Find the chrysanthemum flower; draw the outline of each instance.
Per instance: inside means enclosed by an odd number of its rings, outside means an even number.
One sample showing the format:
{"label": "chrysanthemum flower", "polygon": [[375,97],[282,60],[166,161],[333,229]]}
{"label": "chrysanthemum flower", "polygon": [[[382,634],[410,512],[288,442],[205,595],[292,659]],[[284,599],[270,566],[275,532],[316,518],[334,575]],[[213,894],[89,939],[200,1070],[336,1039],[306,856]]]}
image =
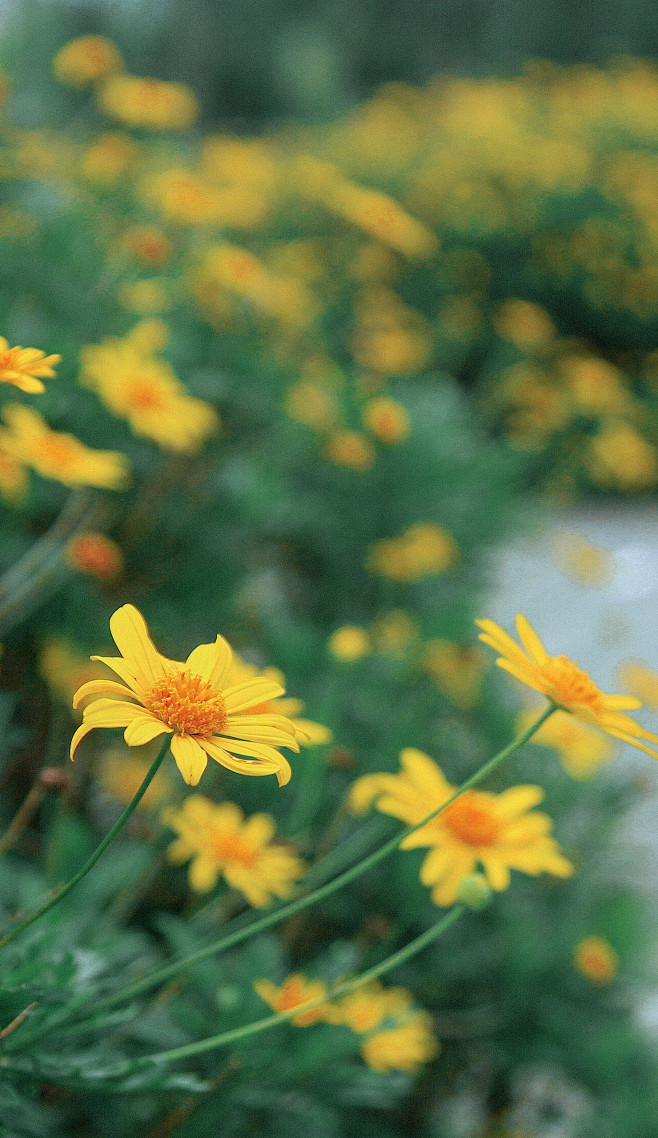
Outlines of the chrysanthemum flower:
{"label": "chrysanthemum flower", "polygon": [[293,885],[304,873],[304,863],[287,846],[272,844],[276,826],[272,817],[261,812],[246,819],[240,807],[230,802],[216,804],[201,794],[192,794],[187,797],[180,808],[166,811],[162,820],[180,836],[168,847],[167,855],[170,861],[180,863],[190,860],[189,879],[191,888],[197,892],[210,892],[222,875],[229,885],[243,893],[251,905],[262,908],[270,904],[274,897],[286,898],[291,894]]}
{"label": "chrysanthemum flower", "polygon": [[574,965],[578,972],[592,983],[601,986],[611,983],[617,975],[619,964],[619,958],[613,947],[602,937],[595,935],[591,935],[580,941],[574,948]]}
{"label": "chrysanthemum flower", "polygon": [[376,1072],[401,1071],[410,1075],[417,1074],[421,1067],[439,1053],[440,1046],[431,1029],[432,1019],[428,1012],[417,1009],[408,1014],[403,1021],[375,1032],[366,1038],[360,1052],[367,1065]]}
{"label": "chrysanthemum flower", "polygon": [[[441,907],[456,902],[460,883],[481,865],[492,889],[500,892],[509,886],[511,868],[534,876],[546,871],[561,877],[568,877],[574,869],[550,834],[553,822],[546,814],[529,811],[544,798],[541,787],[525,785],[511,788],[499,794],[474,790],[466,791],[434,819],[403,841],[400,848],[431,847],[421,869],[421,882],[433,888],[432,900]],[[395,775],[386,773],[367,775],[357,780],[351,790],[349,804],[354,813],[363,813],[374,804],[378,810],[399,819],[408,825],[415,824],[452,796],[456,788],[448,783],[437,764],[423,752],[409,747],[401,752],[402,773]]]}
{"label": "chrysanthemum flower", "polygon": [[56,354],[46,356],[44,352],[34,348],[10,347],[7,340],[0,336],[0,381],[12,384],[21,390],[31,394],[43,392],[45,388],[40,378],[51,378],[55,376],[54,366],[61,362],[61,356]]}
{"label": "chrysanthemum flower", "polygon": [[[328,991],[326,984],[320,980],[309,980],[301,974],[290,974],[279,988],[268,979],[254,980],[254,988],[258,995],[276,1012],[289,1011],[310,1001],[326,996]],[[292,1018],[290,1023],[301,1027],[325,1020],[328,1005],[321,1005]]]}
{"label": "chrysanthemum flower", "polygon": [[282,686],[269,680],[256,679],[229,686],[225,683],[232,663],[232,652],[226,640],[218,635],[215,642],[196,647],[184,663],[170,660],[159,654],[150,638],[145,620],[134,606],[127,604],[118,609],[110,619],[110,628],[121,657],[96,657],[122,677],[123,685],[109,679],[84,683],[74,697],[74,708],[89,696],[103,694],[120,698],[98,698],[84,708],[82,725],[75,732],[71,745],[72,759],[81,740],[94,728],[125,728],[124,737],[128,746],[139,746],[163,734],[171,735],[171,751],[186,783],[197,785],[211,757],[231,771],[256,776],[275,773],[280,786],[289,781],[291,773],[287,760],[274,748],[282,745],[299,751],[293,724],[283,716],[257,710],[260,703],[284,694]]}
{"label": "chrysanthemum flower", "polygon": [[52,430],[42,416],[34,409],[17,404],[8,404],[2,412],[9,429],[0,431],[0,445],[13,459],[30,467],[46,478],[56,480],[67,486],[88,486],[116,490],[124,489],[129,481],[129,460],[120,452],[91,449],[71,434]]}
{"label": "chrysanthemum flower", "polygon": [[96,35],[84,35],[67,42],[56,54],[53,60],[53,72],[59,81],[74,87],[82,87],[102,79],[123,67],[123,60],[119,51],[113,43],[105,37]]}
{"label": "chrysanthemum flower", "polygon": [[522,683],[546,696],[561,708],[583,721],[657,758],[658,751],[647,746],[642,740],[658,744],[658,736],[645,730],[623,711],[641,708],[641,701],[631,696],[604,694],[587,673],[580,669],[578,663],[563,656],[549,656],[540,639],[522,614],[516,614],[516,627],[523,649],[496,623],[488,619],[475,621],[482,631],[478,638],[501,654],[496,663]]}

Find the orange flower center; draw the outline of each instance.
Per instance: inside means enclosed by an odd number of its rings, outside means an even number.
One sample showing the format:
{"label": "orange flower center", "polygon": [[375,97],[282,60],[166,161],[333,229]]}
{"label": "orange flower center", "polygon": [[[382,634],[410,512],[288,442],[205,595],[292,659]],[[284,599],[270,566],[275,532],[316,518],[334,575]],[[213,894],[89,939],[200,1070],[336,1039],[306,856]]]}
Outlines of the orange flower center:
{"label": "orange flower center", "polygon": [[217,832],[208,836],[208,848],[219,861],[237,863],[246,868],[252,867],[256,859],[257,850],[250,844],[237,832]]}
{"label": "orange flower center", "polygon": [[65,470],[74,464],[78,456],[78,448],[75,442],[64,437],[55,435],[47,435],[34,441],[33,446],[37,456],[50,465],[61,470]]}
{"label": "orange flower center", "polygon": [[550,657],[542,664],[537,666],[538,673],[545,685],[546,694],[563,707],[576,713],[588,712],[593,716],[597,717],[606,710],[602,702],[602,693],[587,673],[580,669],[577,663],[561,655],[556,657]]}
{"label": "orange flower center", "polygon": [[223,694],[201,677],[188,671],[171,673],[156,683],[144,699],[145,706],[159,719],[180,734],[207,736],[221,732],[226,725],[228,717]]}
{"label": "orange flower center", "polygon": [[493,813],[487,796],[477,791],[466,791],[440,815],[442,822],[461,841],[470,846],[492,846],[496,841],[500,831],[500,823]]}
{"label": "orange flower center", "polygon": [[126,404],[131,408],[137,410],[158,410],[162,408],[163,402],[161,394],[154,385],[147,381],[138,378],[134,378],[128,381],[128,388],[126,396]]}

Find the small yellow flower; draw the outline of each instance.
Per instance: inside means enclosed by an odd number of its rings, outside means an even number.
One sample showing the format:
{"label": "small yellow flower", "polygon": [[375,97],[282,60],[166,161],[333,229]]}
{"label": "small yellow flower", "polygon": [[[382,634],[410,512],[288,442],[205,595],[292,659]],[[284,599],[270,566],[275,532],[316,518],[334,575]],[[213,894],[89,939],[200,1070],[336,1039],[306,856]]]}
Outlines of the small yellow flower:
{"label": "small yellow flower", "polygon": [[68,541],[66,548],[66,560],[70,567],[80,572],[88,574],[102,581],[111,581],[116,579],[123,570],[124,560],[120,547],[105,534],[89,531],[81,531]]}
{"label": "small yellow flower", "polygon": [[100,90],[99,105],[102,112],[132,128],[141,128],[159,130],[183,130],[193,125],[200,111],[198,99],[192,90],[183,83],[169,82],[149,77],[143,78],[126,74],[115,74],[110,77]]}
{"label": "small yellow flower", "polygon": [[214,643],[198,645],[183,663],[164,658],[152,644],[144,617],[128,603],[117,610],[110,619],[110,628],[121,657],[92,657],[111,667],[124,681],[123,685],[107,678],[83,684],[74,697],[74,708],[89,696],[106,695],[112,697],[96,699],[85,707],[82,724],[75,733],[71,745],[72,759],[81,740],[94,728],[125,728],[124,737],[128,746],[140,746],[163,734],[171,734],[171,751],[186,783],[196,786],[205,770],[209,755],[227,769],[250,776],[275,774],[280,785],[288,783],[291,773],[288,762],[274,747],[285,746],[299,751],[293,724],[282,716],[258,711],[258,705],[285,693],[279,684],[259,679],[225,687],[232,660],[231,648],[221,635]]}
{"label": "small yellow flower", "polygon": [[364,472],[371,469],[375,462],[375,452],[369,439],[360,432],[345,429],[335,431],[328,439],[324,452],[327,458],[335,465],[344,467],[360,472]]}
{"label": "small yellow flower", "polygon": [[192,890],[202,893],[212,891],[222,875],[230,886],[241,891],[252,906],[263,908],[268,906],[275,897],[285,898],[290,896],[294,884],[304,873],[304,863],[287,846],[272,844],[276,824],[271,816],[261,813],[245,818],[239,806],[229,802],[216,804],[201,794],[190,794],[179,809],[166,810],[162,820],[180,836],[168,848],[167,855],[170,861],[180,863],[190,860],[189,880]]}
{"label": "small yellow flower", "polygon": [[8,404],[2,411],[9,430],[0,430],[0,444],[13,459],[30,467],[44,477],[58,481],[67,486],[89,486],[117,490],[123,489],[129,481],[129,464],[125,456],[119,452],[95,450],[89,448],[72,435],[52,430],[41,415],[32,409],[18,404]]}
{"label": "small yellow flower", "polygon": [[401,1023],[376,1031],[365,1040],[361,1048],[361,1055],[369,1067],[376,1072],[393,1071],[400,1071],[410,1075],[417,1074],[422,1067],[439,1053],[440,1046],[432,1032],[432,1019],[428,1012],[415,1009]]}
{"label": "small yellow flower", "polygon": [[196,453],[207,439],[219,429],[219,416],[211,405],[190,395],[176,375],[168,362],[152,354],[153,342],[148,340],[148,335],[167,327],[159,321],[141,321],[133,335],[125,339],[111,337],[82,349],[80,382],[95,391],[111,412],[126,419],[135,434],[152,440],[164,449],[184,453]]}
{"label": "small yellow flower", "polygon": [[168,236],[161,228],[151,225],[136,225],[127,230],[123,238],[124,247],[141,263],[145,265],[158,265],[168,262],[173,254],[173,246]]}
{"label": "small yellow flower", "polygon": [[[594,777],[600,767],[616,758],[617,749],[605,733],[559,709],[537,730],[529,742],[556,750],[561,765],[570,776],[579,780],[584,780]],[[517,728],[520,733],[526,730],[538,719],[538,708],[521,713],[517,721]]]}
{"label": "small yellow flower", "polygon": [[320,431],[328,431],[335,425],[339,414],[335,395],[330,386],[321,382],[303,378],[299,380],[288,389],[285,404],[286,413],[294,420],[313,430]]}
{"label": "small yellow flower", "polygon": [[[286,1012],[311,1001],[326,996],[328,990],[326,984],[320,980],[309,980],[301,974],[290,974],[279,988],[267,979],[255,980],[254,988],[259,996],[276,1012]],[[294,1025],[304,1027],[326,1019],[327,1006],[319,1005],[318,1007],[301,1013],[289,1021]]]}
{"label": "small yellow flower", "polygon": [[372,398],[366,405],[363,414],[364,424],[380,441],[390,444],[398,444],[404,442],[409,437],[411,426],[408,414],[403,405],[393,399],[385,397]]}
{"label": "small yellow flower", "polygon": [[523,649],[496,623],[488,619],[475,621],[482,631],[478,638],[501,654],[495,663],[522,683],[539,692],[577,718],[657,758],[658,752],[644,744],[643,740],[658,744],[658,736],[646,731],[623,711],[639,709],[642,701],[630,696],[604,694],[578,664],[563,655],[555,657],[548,655],[540,639],[522,614],[516,614],[516,627]]}
{"label": "small yellow flower", "polygon": [[596,935],[592,935],[585,938],[574,947],[574,965],[581,974],[593,984],[604,986],[612,982],[617,974],[619,966],[619,959],[617,954],[610,944],[602,937]]}
{"label": "small yellow flower", "polygon": [[631,424],[619,419],[611,419],[603,423],[600,433],[591,440],[585,456],[585,464],[593,481],[599,486],[631,493],[654,487],[658,479],[658,457],[655,447],[642,436]]}
{"label": "small yellow flower", "polygon": [[551,318],[542,307],[521,299],[509,299],[502,304],[494,321],[495,331],[500,337],[511,342],[521,350],[530,350],[545,347],[554,339],[557,333]]}
{"label": "small yellow flower", "polygon": [[328,648],[330,653],[334,658],[342,663],[353,663],[367,655],[371,652],[371,643],[368,634],[362,627],[348,625],[335,630],[331,635],[328,642]]}
{"label": "small yellow flower", "polygon": [[82,87],[102,79],[123,68],[123,60],[121,54],[114,44],[106,37],[95,35],[84,35],[76,38],[68,42],[58,51],[53,60],[53,72],[59,82],[75,87]]}
{"label": "small yellow flower", "polygon": [[124,177],[134,162],[138,152],[135,142],[126,134],[115,131],[101,133],[85,151],[81,159],[81,174],[88,181],[100,187],[112,187]]}
{"label": "small yellow flower", "polygon": [[[502,891],[509,886],[511,868],[532,875],[548,872],[560,877],[571,876],[573,868],[550,833],[552,821],[546,814],[530,811],[543,799],[543,791],[538,786],[517,786],[497,794],[475,790],[466,791],[433,820],[402,841],[400,848],[431,847],[419,873],[422,883],[433,888],[432,899],[439,907],[454,904],[462,881],[476,871],[480,863],[491,889]],[[452,796],[456,788],[448,783],[437,764],[424,753],[411,747],[401,751],[402,772],[397,775],[383,773],[363,776],[351,788],[349,806],[357,814],[363,813],[374,804],[378,810],[397,818],[409,825],[417,823]]]}
{"label": "small yellow flower", "polygon": [[432,522],[417,522],[396,538],[385,539],[371,546],[367,564],[368,570],[373,574],[404,583],[412,583],[454,567],[459,557],[458,549],[454,538],[442,527]]}
{"label": "small yellow flower", "polygon": [[4,337],[0,337],[0,382],[9,383],[30,394],[43,392],[45,387],[40,378],[51,378],[55,376],[54,366],[61,362],[61,355],[54,354],[46,357],[44,352],[34,348],[10,347],[8,342]]}

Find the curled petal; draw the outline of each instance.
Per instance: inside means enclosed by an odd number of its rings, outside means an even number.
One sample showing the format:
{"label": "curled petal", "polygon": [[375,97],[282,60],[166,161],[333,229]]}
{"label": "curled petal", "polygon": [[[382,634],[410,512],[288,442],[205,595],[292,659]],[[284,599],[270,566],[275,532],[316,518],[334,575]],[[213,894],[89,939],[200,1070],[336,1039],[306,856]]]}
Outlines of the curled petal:
{"label": "curled petal", "polygon": [[111,680],[93,680],[84,684],[78,689],[73,698],[73,708],[77,709],[80,703],[89,696],[108,692],[130,698],[135,698],[135,693],[126,687]]}
{"label": "curled petal", "polygon": [[[199,739],[199,743],[212,758],[228,769],[247,776],[260,776],[272,774],[276,775],[280,787],[286,784],[290,781],[292,771],[289,764],[285,758],[276,751],[272,751],[273,758],[266,760],[250,760],[236,757],[212,740],[206,738]],[[224,740],[225,746],[232,746],[232,740]]]}
{"label": "curled petal", "polygon": [[83,724],[74,732],[70,747],[70,756],[71,760],[74,760],[75,753],[81,741],[93,728],[91,725]]}

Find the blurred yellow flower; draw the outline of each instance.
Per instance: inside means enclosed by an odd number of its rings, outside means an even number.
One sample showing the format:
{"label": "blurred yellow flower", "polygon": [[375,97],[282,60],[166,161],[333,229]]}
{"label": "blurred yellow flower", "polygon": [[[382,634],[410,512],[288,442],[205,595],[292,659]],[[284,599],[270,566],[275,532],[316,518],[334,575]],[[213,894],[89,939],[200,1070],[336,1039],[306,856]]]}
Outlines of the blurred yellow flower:
{"label": "blurred yellow flower", "polygon": [[339,413],[335,395],[330,385],[317,380],[301,378],[288,389],[284,407],[289,417],[313,430],[325,432],[330,430],[336,423]]}
{"label": "blurred yellow flower", "polygon": [[141,263],[145,265],[158,265],[168,262],[174,253],[172,243],[166,233],[160,227],[152,225],[136,225],[126,230],[123,239],[124,247]]}
{"label": "blurred yellow flower", "polygon": [[123,554],[116,542],[104,534],[90,531],[81,531],[69,540],[66,547],[66,560],[71,568],[104,581],[114,581],[121,573],[124,566]]}
{"label": "blurred yellow flower", "polygon": [[103,36],[95,35],[84,35],[69,41],[57,52],[53,60],[53,72],[59,82],[75,87],[82,87],[102,79],[122,69],[124,65],[121,54],[113,42]]}
{"label": "blurred yellow flower", "polygon": [[124,739],[129,746],[140,746],[163,734],[171,735],[171,751],[186,783],[196,786],[206,767],[209,755],[227,769],[246,775],[259,776],[275,773],[280,786],[290,781],[290,764],[274,747],[283,746],[299,751],[293,724],[283,716],[259,711],[257,706],[284,693],[279,683],[256,679],[230,686],[225,683],[232,663],[232,650],[221,635],[214,643],[198,645],[183,663],[165,658],[153,646],[145,620],[134,606],[126,603],[110,617],[110,628],[121,657],[92,657],[111,667],[124,681],[123,685],[106,678],[83,684],[74,697],[74,708],[89,696],[106,695],[113,697],[95,699],[83,709],[83,724],[75,732],[71,745],[72,759],[81,740],[94,728],[125,728]]}
{"label": "blurred yellow flower", "polygon": [[559,367],[573,399],[579,408],[587,413],[595,415],[620,413],[627,409],[630,402],[629,394],[625,387],[624,373],[612,364],[601,358],[575,355],[562,357]]}
{"label": "blurred yellow flower", "polygon": [[597,935],[591,935],[580,941],[574,948],[574,965],[578,972],[595,985],[603,986],[611,983],[617,975],[619,966],[619,958],[612,946],[603,938]]}
{"label": "blurred yellow flower", "polygon": [[368,633],[362,627],[349,625],[335,630],[328,639],[328,652],[337,660],[343,663],[353,663],[367,655],[371,652],[372,648]]}
{"label": "blurred yellow flower", "polygon": [[271,816],[261,813],[245,818],[239,806],[229,802],[217,804],[200,794],[189,794],[179,809],[168,809],[163,815],[163,821],[179,835],[168,848],[167,856],[170,861],[179,864],[191,860],[188,879],[193,890],[200,893],[212,891],[222,875],[230,886],[239,890],[252,906],[265,908],[276,898],[289,898],[295,883],[304,874],[305,864],[287,846],[272,844],[276,824]]}
{"label": "blurred yellow flower", "polygon": [[658,711],[658,672],[642,662],[634,660],[628,660],[622,662],[617,669],[617,679],[621,686],[653,710]]}
{"label": "blurred yellow flower", "polygon": [[[107,794],[118,802],[127,805],[133,798],[142,784],[155,757],[155,752],[148,757],[137,756],[118,748],[111,748],[101,756],[96,773],[97,782]],[[160,768],[136,808],[143,811],[152,811],[162,806],[163,802],[174,794],[174,784],[166,769]]]}
{"label": "blurred yellow flower", "polygon": [[121,452],[94,450],[86,446],[72,435],[52,430],[41,415],[32,409],[18,404],[7,404],[2,413],[9,429],[0,429],[0,444],[13,459],[30,467],[44,477],[58,481],[67,486],[87,486],[115,490],[124,489],[129,482],[129,462]]}
{"label": "blurred yellow flower", "polygon": [[396,609],[381,613],[373,622],[370,631],[373,644],[378,652],[395,656],[404,654],[418,639],[419,633],[417,621],[405,609]]}
{"label": "blurred yellow flower", "polygon": [[581,535],[576,533],[561,533],[556,535],[552,553],[552,559],[557,568],[577,584],[593,587],[603,587],[611,582],[614,571],[614,561],[609,553],[593,544]]}
{"label": "blurred yellow flower", "polygon": [[200,105],[194,92],[183,83],[164,81],[150,77],[144,78],[123,73],[110,76],[99,91],[99,107],[102,112],[132,128],[139,128],[159,130],[184,130],[194,124],[200,112]]}
{"label": "blurred yellow flower", "polygon": [[374,1071],[399,1070],[409,1074],[417,1073],[420,1067],[438,1054],[439,1044],[433,1034],[431,1016],[426,1012],[413,1007],[411,994],[403,988],[384,988],[378,980],[348,993],[328,1006],[326,1018],[329,1022],[349,1027],[354,1033],[366,1036],[359,1052],[367,1063]]}
{"label": "blurred yellow flower", "polygon": [[438,1055],[440,1048],[438,1041],[432,1033],[432,1019],[428,1012],[416,1010],[409,1013],[401,1022],[389,1027],[384,1027],[368,1036],[361,1047],[361,1055],[369,1067],[375,1072],[401,1071],[409,1075],[417,1074],[421,1067]]}
{"label": "blurred yellow flower", "polygon": [[606,489],[616,489],[626,492],[635,492],[654,487],[658,481],[658,458],[655,447],[644,438],[631,424],[619,419],[610,419],[603,423],[599,434],[592,439],[585,454],[585,464],[595,484]]}
{"label": "blurred yellow flower", "polygon": [[498,336],[511,342],[521,350],[529,350],[543,348],[551,342],[557,334],[556,328],[547,312],[540,306],[522,299],[509,299],[501,305],[494,319],[494,327]]}
{"label": "blurred yellow flower", "polygon": [[404,442],[409,436],[411,429],[411,425],[408,414],[404,406],[394,399],[382,396],[369,400],[364,407],[363,416],[364,426],[381,441],[390,444],[398,444]]}
{"label": "blurred yellow flower", "polygon": [[[497,794],[474,790],[466,791],[433,820],[402,841],[400,848],[430,847],[420,872],[421,881],[432,888],[432,899],[439,907],[454,904],[462,881],[476,871],[480,864],[492,889],[500,891],[509,887],[511,868],[532,875],[548,872],[560,877],[569,877],[574,869],[551,834],[552,820],[545,814],[531,811],[543,798],[542,788],[535,786],[517,786]],[[383,773],[363,776],[352,785],[349,798],[350,808],[358,815],[372,806],[408,824],[415,824],[453,795],[456,788],[448,783],[437,764],[427,754],[407,747],[400,755],[402,772],[396,775]]]}
{"label": "blurred yellow flower", "polygon": [[369,439],[360,432],[345,429],[336,431],[328,438],[324,451],[325,456],[335,465],[361,472],[369,471],[375,463],[375,452]]}
{"label": "blurred yellow flower", "polygon": [[522,683],[539,692],[577,718],[657,758],[658,752],[640,740],[658,743],[658,736],[643,729],[633,719],[621,712],[641,708],[641,701],[630,696],[604,694],[577,663],[562,655],[554,657],[548,655],[541,641],[522,614],[516,614],[516,627],[523,649],[496,623],[488,619],[475,621],[482,631],[478,638],[501,654],[495,662]]}
{"label": "blurred yellow flower", "polygon": [[[562,766],[571,777],[582,780],[594,777],[601,766],[611,761],[616,757],[617,749],[605,733],[590,725],[581,721],[565,711],[558,710],[546,721],[530,739],[530,743],[550,748],[555,751]],[[539,709],[535,708],[521,713],[517,720],[517,730],[521,733],[528,729],[538,719]]]}
{"label": "blurred yellow flower", "polygon": [[112,413],[126,419],[135,434],[152,440],[164,449],[185,453],[196,453],[207,439],[218,431],[220,422],[218,414],[211,405],[190,395],[175,374],[168,362],[153,355],[151,351],[160,342],[163,328],[166,336],[166,325],[152,321],[143,321],[137,327],[135,335],[123,339],[107,338],[99,344],[86,346],[81,351],[80,383],[94,390]]}
{"label": "blurred yellow flower", "polygon": [[[279,988],[267,979],[254,980],[254,988],[258,995],[276,1012],[286,1012],[311,1001],[325,996],[328,990],[326,984],[320,980],[310,980],[301,974],[294,973],[288,976]],[[308,1026],[326,1019],[327,1006],[321,1005],[307,1012],[303,1012],[291,1019],[291,1023],[299,1027]]]}
{"label": "blurred yellow flower", "polygon": [[111,187],[124,178],[138,154],[138,149],[134,141],[127,135],[117,131],[101,133],[84,152],[81,158],[81,173],[85,179],[101,187]]}
{"label": "blurred yellow flower", "polygon": [[334,212],[392,249],[411,259],[430,257],[438,248],[438,240],[430,230],[406,211],[397,201],[380,191],[360,186],[340,177],[324,197],[325,204]]}
{"label": "blurred yellow flower", "polygon": [[54,636],[49,638],[43,643],[39,663],[39,670],[49,687],[53,696],[70,707],[75,691],[88,681],[100,679],[104,671],[103,665],[92,660],[81,652],[77,646],[64,637]]}
{"label": "blurred yellow flower", "polygon": [[118,298],[121,305],[129,311],[141,316],[148,316],[166,311],[171,307],[172,299],[169,283],[165,278],[152,278],[126,282],[118,290]]}
{"label": "blurred yellow flower", "polygon": [[47,357],[43,351],[32,348],[25,349],[19,346],[11,348],[7,340],[0,336],[0,382],[9,383],[30,394],[43,392],[45,387],[40,378],[51,378],[55,376],[54,366],[61,362],[61,356],[56,354]]}
{"label": "blurred yellow flower", "polygon": [[403,583],[413,583],[447,570],[455,566],[459,556],[455,539],[442,527],[433,522],[417,522],[396,538],[384,539],[370,547],[367,568],[372,574],[382,576]]}
{"label": "blurred yellow flower", "polygon": [[483,675],[489,665],[483,652],[473,645],[464,645],[437,637],[426,643],[421,659],[422,667],[432,679],[440,692],[459,708],[468,709],[474,706],[479,697]]}

